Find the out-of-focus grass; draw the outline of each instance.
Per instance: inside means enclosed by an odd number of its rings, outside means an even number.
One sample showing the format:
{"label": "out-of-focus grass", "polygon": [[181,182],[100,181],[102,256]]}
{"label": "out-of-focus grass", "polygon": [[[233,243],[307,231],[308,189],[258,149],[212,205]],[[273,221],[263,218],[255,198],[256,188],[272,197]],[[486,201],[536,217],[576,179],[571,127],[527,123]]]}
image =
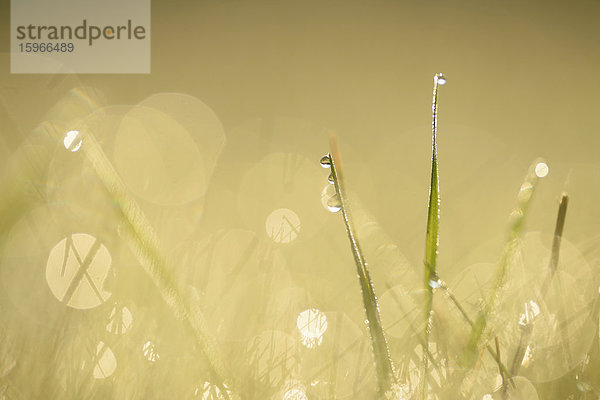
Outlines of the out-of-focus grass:
{"label": "out-of-focus grass", "polygon": [[[83,150],[90,161],[99,177],[122,214],[123,223],[121,234],[124,240],[128,243],[137,259],[155,284],[164,300],[171,308],[177,317],[186,321],[195,334],[201,352],[210,366],[212,380],[221,390],[223,397],[229,398],[228,391],[224,385],[227,375],[224,365],[218,352],[215,339],[208,333],[202,312],[197,305],[187,299],[182,295],[183,291],[170,274],[166,259],[159,247],[158,240],[152,227],[139,206],[130,194],[107,158],[91,132],[83,133],[83,139],[85,143]],[[236,393],[230,397],[238,398]]]}
{"label": "out-of-focus grass", "polygon": [[510,217],[511,221],[509,231],[509,236],[499,263],[495,279],[490,293],[488,294],[486,303],[476,317],[472,328],[470,337],[464,351],[462,361],[466,367],[474,367],[479,349],[481,340],[485,330],[489,316],[494,310],[498,301],[499,293],[505,284],[510,272],[510,267],[515,261],[525,219],[534,191],[539,179],[536,169],[541,165],[545,165],[542,160],[537,160],[531,165],[518,194],[518,206],[512,213]]}
{"label": "out-of-focus grass", "polygon": [[[568,204],[568,195],[563,192],[559,205],[552,246],[552,251],[548,268],[547,275],[544,279],[538,297],[537,302],[542,303],[550,287],[552,281],[555,276],[559,264],[560,250],[562,237],[565,223]],[[517,375],[521,366],[521,362],[525,355],[529,340],[532,333],[534,321],[526,321],[522,328],[522,331],[517,349],[512,359],[510,370],[511,375]]]}

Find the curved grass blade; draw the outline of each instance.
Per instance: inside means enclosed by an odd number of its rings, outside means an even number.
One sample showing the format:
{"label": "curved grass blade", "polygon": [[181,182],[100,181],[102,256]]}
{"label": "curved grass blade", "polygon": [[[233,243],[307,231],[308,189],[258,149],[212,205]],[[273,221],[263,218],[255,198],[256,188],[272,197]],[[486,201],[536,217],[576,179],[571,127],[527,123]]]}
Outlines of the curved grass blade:
{"label": "curved grass blade", "polygon": [[472,367],[474,363],[483,334],[487,325],[487,320],[489,316],[495,309],[499,295],[506,281],[510,267],[514,260],[521,237],[524,223],[531,200],[539,179],[545,177],[548,171],[547,165],[542,160],[536,160],[530,167],[528,172],[518,194],[518,207],[511,213],[510,222],[509,236],[499,263],[494,283],[487,300],[482,310],[480,310],[473,324],[470,336],[467,344],[464,350],[461,361],[465,367]]}
{"label": "curved grass blade", "polygon": [[115,170],[91,132],[86,132],[83,136],[83,151],[122,215],[123,225],[119,232],[128,244],[138,261],[154,283],[165,301],[177,317],[185,321],[192,330],[199,347],[209,366],[215,384],[220,388],[222,395],[226,398],[238,398],[224,383],[227,377],[224,366],[217,352],[215,340],[209,335],[203,321],[201,311],[192,303],[186,301],[174,278],[168,272],[167,261],[160,251],[156,234],[147,218],[133,197],[129,195],[125,185]]}
{"label": "curved grass blade", "polygon": [[435,287],[439,287],[436,270],[439,240],[440,199],[439,190],[439,177],[437,153],[437,125],[438,103],[438,93],[439,85],[445,84],[446,80],[442,73],[438,73],[434,77],[432,108],[432,155],[431,178],[429,194],[425,252],[424,273],[424,286],[425,290],[424,313],[425,325],[424,323],[423,342],[426,350],[422,360],[421,398],[426,399],[426,378],[428,371],[428,358],[425,354],[429,351],[429,338],[431,329],[433,292]]}
{"label": "curved grass blade", "polygon": [[382,326],[378,304],[373,285],[364,256],[358,242],[346,198],[343,181],[340,157],[335,136],[332,132],[330,139],[331,154],[327,156],[330,164],[331,178],[335,187],[337,196],[336,209],[341,210],[356,266],[371,339],[380,395],[384,395],[390,391],[395,380],[393,368],[388,346]]}

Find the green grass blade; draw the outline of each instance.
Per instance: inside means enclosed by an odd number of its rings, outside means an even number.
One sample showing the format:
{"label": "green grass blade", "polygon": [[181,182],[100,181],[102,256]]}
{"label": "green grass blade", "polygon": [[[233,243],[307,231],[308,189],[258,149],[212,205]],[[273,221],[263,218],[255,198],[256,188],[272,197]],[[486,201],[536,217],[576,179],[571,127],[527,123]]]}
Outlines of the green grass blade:
{"label": "green grass blade", "polygon": [[343,181],[340,157],[335,137],[332,133],[331,140],[331,153],[328,157],[330,164],[331,176],[339,200],[338,204],[342,213],[346,229],[357,271],[372,344],[379,390],[380,395],[384,395],[390,391],[395,378],[389,350],[383,329],[376,295],[366,262],[355,232],[346,198]]}
{"label": "green grass blade", "polygon": [[518,196],[518,206],[511,214],[511,219],[509,231],[509,236],[499,263],[494,283],[487,300],[483,308],[478,314],[473,324],[470,336],[467,344],[462,355],[462,365],[468,368],[474,365],[482,337],[487,325],[487,321],[489,316],[495,309],[499,295],[506,281],[511,266],[517,253],[517,249],[519,245],[526,215],[538,181],[547,174],[547,167],[545,163],[540,160],[536,160],[530,167],[525,179],[520,189]]}
{"label": "green grass blade", "polygon": [[432,109],[432,155],[431,178],[428,205],[428,212],[426,236],[424,271],[424,287],[425,291],[424,308],[424,317],[425,321],[424,326],[423,341],[425,348],[422,364],[421,395],[422,400],[426,398],[426,378],[428,371],[428,358],[426,355],[429,350],[429,338],[431,329],[433,293],[435,284],[438,280],[436,271],[439,239],[440,200],[439,187],[439,177],[437,153],[437,125],[438,93],[439,85],[445,84],[445,77],[441,74],[435,74],[434,79]]}
{"label": "green grass blade", "polygon": [[[87,158],[91,163],[96,173],[111,196],[122,215],[123,224],[120,233],[145,271],[157,287],[162,297],[178,318],[183,319],[193,331],[198,345],[208,364],[213,376],[214,384],[218,386],[225,397],[229,397],[230,390],[226,389],[224,385],[226,378],[225,368],[217,352],[215,340],[208,333],[203,321],[202,315],[195,305],[185,299],[175,280],[170,274],[166,259],[160,250],[156,234],[147,218],[133,197],[129,195],[128,190],[91,132],[86,132],[83,137],[83,144],[82,148]],[[237,398],[235,394],[230,397]]]}

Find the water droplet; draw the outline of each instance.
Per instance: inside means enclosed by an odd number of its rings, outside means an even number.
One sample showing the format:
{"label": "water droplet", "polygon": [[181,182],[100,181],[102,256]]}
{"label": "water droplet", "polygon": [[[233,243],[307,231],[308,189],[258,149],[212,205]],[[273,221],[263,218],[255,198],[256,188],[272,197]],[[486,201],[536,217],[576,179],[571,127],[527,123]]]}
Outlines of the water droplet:
{"label": "water droplet", "polygon": [[593,387],[589,384],[588,383],[581,380],[580,379],[579,377],[575,378],[577,379],[576,385],[577,389],[581,392],[589,392],[593,390]]}
{"label": "water droplet", "polygon": [[[196,387],[194,391],[194,397],[203,400],[224,400],[225,396],[220,387],[210,382],[204,382],[204,383]],[[229,398],[231,392],[226,384],[223,384],[223,387]]]}
{"label": "water droplet", "polygon": [[72,152],[76,152],[77,151],[81,148],[82,142],[81,136],[79,131],[75,130],[71,130],[65,134],[63,141],[64,147],[68,150]]}
{"label": "water droplet", "polygon": [[498,374],[497,374],[495,378],[494,387],[494,391],[500,390],[502,387],[503,383],[503,379],[502,375]]}
{"label": "water droplet", "polygon": [[333,184],[335,183],[334,178],[334,177],[333,173],[329,173],[331,174],[328,177],[328,182],[332,184]]}
{"label": "water droplet", "polygon": [[117,366],[117,361],[114,354],[110,348],[103,343],[105,342],[98,342],[95,360],[96,365],[94,366],[93,375],[95,379],[105,379],[113,374]]}
{"label": "water droplet", "polygon": [[429,282],[429,286],[434,289],[440,288],[441,286],[441,281],[438,279],[430,279]]}
{"label": "water droplet", "polygon": [[544,162],[540,162],[536,164],[535,169],[535,173],[538,178],[543,178],[547,176],[549,172],[549,168],[547,164]]}
{"label": "water droplet", "polygon": [[447,80],[444,74],[443,73],[439,73],[435,75],[437,82],[440,85],[445,85],[447,81]]}
{"label": "water droplet", "polygon": [[[62,303],[70,307],[78,309],[90,309],[100,306],[113,294],[105,289],[104,285],[109,278],[112,267],[112,258],[108,249],[95,237],[86,233],[75,233],[64,238],[53,247],[48,257],[46,267],[46,280],[52,294]],[[67,290],[73,282],[77,282],[74,291]],[[87,279],[82,279],[81,270],[88,272]],[[83,265],[88,256],[91,258],[88,263],[89,267]],[[99,245],[95,251],[90,250],[94,244]],[[77,258],[77,254],[81,254],[81,258]]]}
{"label": "water droplet", "polygon": [[142,348],[143,354],[145,358],[149,361],[154,362],[158,361],[160,359],[160,355],[159,355],[156,350],[156,346],[152,341],[149,341],[145,342]]}
{"label": "water droplet", "polygon": [[521,314],[518,324],[524,327],[528,325],[534,319],[540,314],[540,309],[538,304],[532,300],[528,301],[530,302],[525,303],[525,312]]}
{"label": "water droplet", "polygon": [[530,345],[527,346],[527,347],[523,358],[521,364],[524,367],[528,367],[531,363],[533,360],[533,351]]}
{"label": "water droplet", "polygon": [[106,330],[111,333],[118,334],[123,334],[127,332],[131,326],[133,321],[133,316],[131,312],[126,306],[120,308],[114,307],[109,317],[109,321],[106,326]]}
{"label": "water droplet", "polygon": [[313,348],[322,344],[323,338],[328,326],[327,316],[321,311],[315,308],[311,308],[300,313],[297,318],[297,326],[302,336],[302,344],[309,348]]}
{"label": "water droplet", "polygon": [[322,206],[326,209],[328,209],[327,203],[329,199],[337,193],[334,185],[332,185],[328,183],[324,187],[321,192],[321,202]]}
{"label": "water droplet", "polygon": [[270,213],[266,220],[265,226],[267,234],[275,243],[289,243],[297,238],[301,229],[301,222],[297,214],[292,210],[285,208],[280,208]]}
{"label": "water droplet", "polygon": [[518,222],[519,222],[519,220],[523,218],[523,210],[521,209],[516,209],[512,211],[509,216],[509,222],[512,226],[513,225]]}
{"label": "water droplet", "polygon": [[283,395],[283,400],[307,400],[308,398],[304,390],[302,390],[297,388],[293,388],[289,390]]}
{"label": "water droplet", "polygon": [[331,166],[331,158],[329,154],[325,154],[320,160],[320,165],[324,168],[330,168]]}
{"label": "water droplet", "polygon": [[534,317],[538,316],[540,313],[540,308],[538,304],[532,300],[529,301],[529,306],[532,313]]}
{"label": "water droplet", "polygon": [[530,182],[527,182],[523,183],[520,189],[518,196],[518,200],[521,202],[526,202],[530,199],[533,192],[533,187],[531,183]]}
{"label": "water droplet", "polygon": [[328,210],[335,213],[340,211],[342,207],[342,204],[340,198],[336,193],[335,195],[329,198],[327,202],[327,204]]}

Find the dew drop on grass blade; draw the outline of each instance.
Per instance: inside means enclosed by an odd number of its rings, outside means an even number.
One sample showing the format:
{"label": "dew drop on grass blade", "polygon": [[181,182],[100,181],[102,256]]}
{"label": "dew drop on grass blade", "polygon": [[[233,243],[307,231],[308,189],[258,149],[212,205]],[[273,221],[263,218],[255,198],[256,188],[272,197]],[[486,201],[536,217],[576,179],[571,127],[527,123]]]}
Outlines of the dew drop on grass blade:
{"label": "dew drop on grass blade", "polygon": [[382,396],[389,392],[395,379],[388,346],[382,326],[378,304],[377,300],[366,262],[358,241],[347,202],[343,180],[340,156],[335,135],[332,133],[330,139],[331,154],[324,156],[319,163],[325,168],[330,168],[331,174],[328,180],[332,181],[335,188],[336,193],[328,204],[328,208],[333,212],[341,211],[344,221],[347,234],[356,266],[372,345],[379,392]]}
{"label": "dew drop on grass blade", "polygon": [[432,317],[432,303],[434,290],[440,286],[436,271],[437,258],[439,242],[440,196],[439,193],[439,178],[437,152],[437,134],[438,92],[439,86],[446,84],[446,79],[443,74],[439,73],[434,75],[432,107],[432,155],[431,178],[429,193],[425,251],[424,274],[425,301],[424,302],[424,322],[423,342],[426,350],[423,354],[422,363],[421,390],[421,398],[425,400],[426,394],[428,363],[428,358],[426,354],[429,350],[429,338],[431,329]]}

